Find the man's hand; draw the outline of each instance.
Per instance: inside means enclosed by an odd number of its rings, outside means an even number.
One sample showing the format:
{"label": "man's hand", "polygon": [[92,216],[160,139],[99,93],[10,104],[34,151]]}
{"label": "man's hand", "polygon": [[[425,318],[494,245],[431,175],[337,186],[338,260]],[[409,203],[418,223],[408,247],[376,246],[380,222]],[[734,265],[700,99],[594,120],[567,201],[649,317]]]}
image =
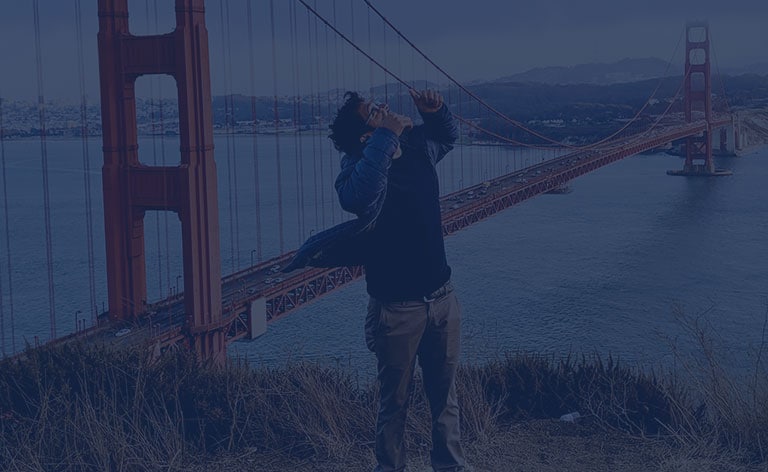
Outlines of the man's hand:
{"label": "man's hand", "polygon": [[379,109],[372,112],[368,122],[368,124],[374,128],[386,128],[399,136],[400,136],[405,128],[413,127],[413,120],[409,117],[395,113],[393,113],[386,109]]}
{"label": "man's hand", "polygon": [[438,111],[443,105],[443,98],[439,92],[429,89],[421,91],[420,92],[413,89],[409,89],[409,92],[418,110],[423,113],[433,113]]}

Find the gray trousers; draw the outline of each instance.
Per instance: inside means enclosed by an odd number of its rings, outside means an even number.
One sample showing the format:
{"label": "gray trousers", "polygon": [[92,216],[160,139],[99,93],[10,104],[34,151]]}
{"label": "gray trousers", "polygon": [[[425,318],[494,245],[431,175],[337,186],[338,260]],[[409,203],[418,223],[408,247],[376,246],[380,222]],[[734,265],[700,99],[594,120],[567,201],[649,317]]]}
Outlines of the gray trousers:
{"label": "gray trousers", "polygon": [[366,342],[369,349],[375,352],[378,362],[378,377],[380,388],[380,400],[376,430],[375,450],[378,464],[374,472],[405,471],[406,453],[404,441],[405,424],[417,354],[422,369],[425,392],[429,402],[432,420],[432,440],[431,463],[435,471],[464,471],[464,457],[460,442],[459,411],[456,395],[455,380],[460,348],[460,307],[449,281],[446,293],[432,300],[386,303],[370,298],[365,326]]}

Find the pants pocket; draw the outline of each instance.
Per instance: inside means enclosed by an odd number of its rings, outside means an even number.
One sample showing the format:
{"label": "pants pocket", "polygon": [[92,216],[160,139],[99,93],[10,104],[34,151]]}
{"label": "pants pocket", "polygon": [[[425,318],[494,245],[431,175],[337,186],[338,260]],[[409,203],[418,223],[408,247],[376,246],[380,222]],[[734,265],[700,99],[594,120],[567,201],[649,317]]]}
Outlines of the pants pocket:
{"label": "pants pocket", "polygon": [[367,348],[372,352],[375,352],[375,339],[379,329],[382,306],[382,303],[371,297],[368,306],[364,329],[365,333],[365,340]]}

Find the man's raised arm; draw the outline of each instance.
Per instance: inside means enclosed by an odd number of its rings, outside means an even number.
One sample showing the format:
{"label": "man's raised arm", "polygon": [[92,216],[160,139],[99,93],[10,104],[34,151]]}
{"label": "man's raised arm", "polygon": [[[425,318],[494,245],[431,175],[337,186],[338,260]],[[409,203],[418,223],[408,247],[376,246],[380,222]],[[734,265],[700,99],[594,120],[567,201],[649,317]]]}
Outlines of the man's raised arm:
{"label": "man's raised arm", "polygon": [[409,91],[420,114],[424,121],[424,135],[428,140],[432,141],[437,145],[434,150],[432,158],[436,164],[453,148],[453,144],[459,139],[459,131],[451,112],[444,103],[443,98],[438,92],[431,90],[426,90],[419,92],[412,89]]}

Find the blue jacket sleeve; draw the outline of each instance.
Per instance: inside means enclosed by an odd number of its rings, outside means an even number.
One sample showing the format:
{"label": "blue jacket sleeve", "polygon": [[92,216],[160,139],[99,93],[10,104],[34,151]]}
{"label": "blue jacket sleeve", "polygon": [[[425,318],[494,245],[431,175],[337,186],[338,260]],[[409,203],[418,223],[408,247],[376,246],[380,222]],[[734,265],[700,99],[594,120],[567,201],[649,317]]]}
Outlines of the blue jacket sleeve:
{"label": "blue jacket sleeve", "polygon": [[388,129],[378,128],[372,134],[362,152],[362,157],[344,155],[341,164],[342,169],[335,182],[335,186],[342,209],[362,217],[376,208],[376,203],[386,191],[388,171],[392,161],[392,157],[399,144],[397,135]]}
{"label": "blue jacket sleeve", "polygon": [[442,160],[449,151],[453,149],[453,144],[459,139],[459,131],[451,112],[445,104],[439,110],[433,113],[421,113],[424,123],[424,135],[427,140],[431,141],[428,146],[428,150],[433,163],[434,164]]}

